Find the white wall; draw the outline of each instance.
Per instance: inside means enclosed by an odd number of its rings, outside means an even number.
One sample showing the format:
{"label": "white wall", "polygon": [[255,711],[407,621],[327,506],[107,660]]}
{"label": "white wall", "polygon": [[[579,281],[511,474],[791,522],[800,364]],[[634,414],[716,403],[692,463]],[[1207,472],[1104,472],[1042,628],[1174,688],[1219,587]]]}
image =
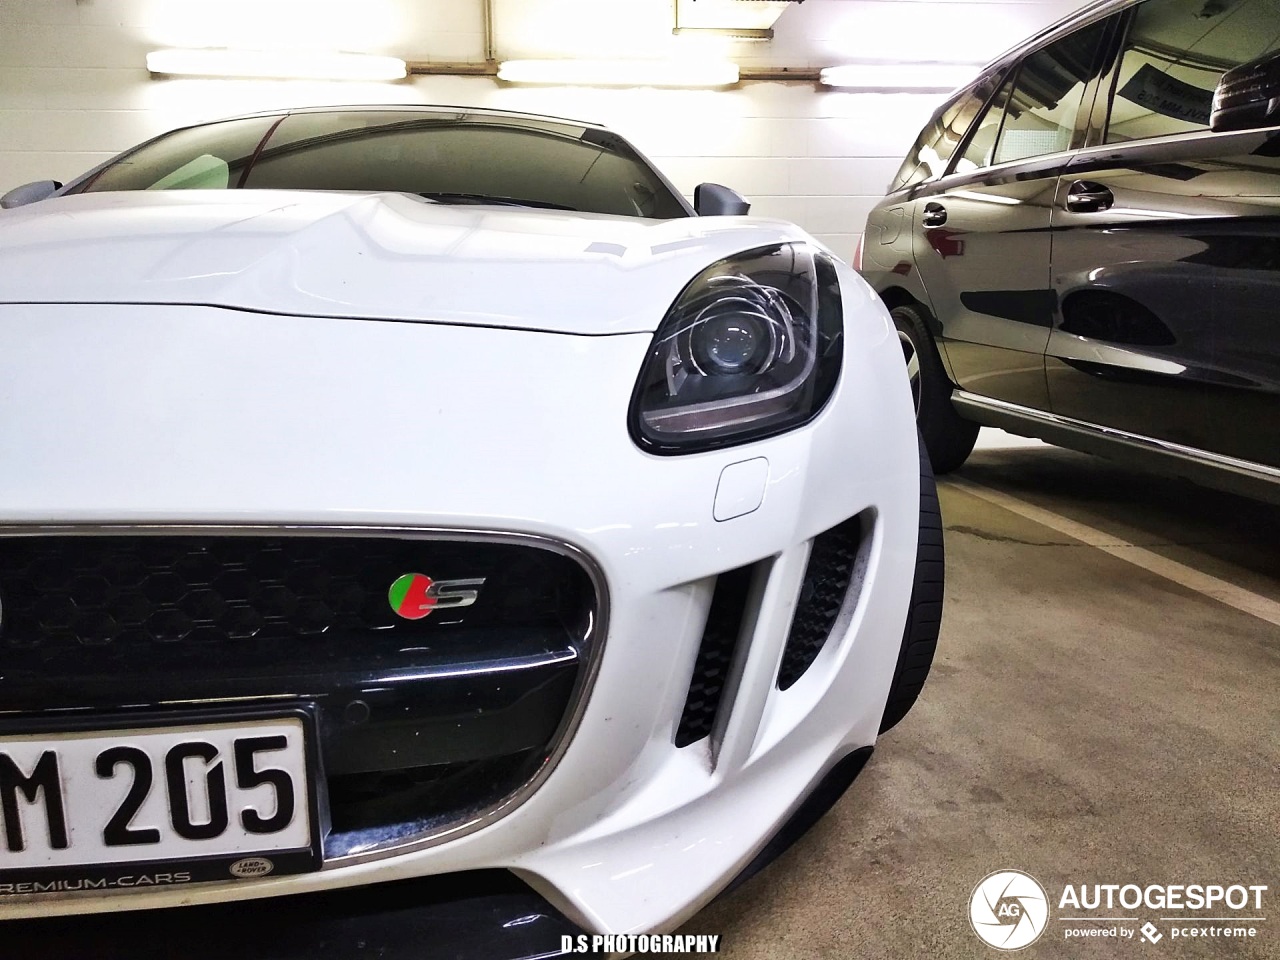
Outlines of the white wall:
{"label": "white wall", "polygon": [[[146,52],[161,46],[304,46],[393,55],[412,60],[482,61],[483,25],[479,0],[0,0],[0,191],[35,178],[65,180],[145,138],[177,125],[257,110],[322,103],[421,102],[503,107],[604,122],[634,141],[688,194],[703,179],[728,183],[753,199],[753,212],[796,221],[848,258],[870,207],[878,199],[915,133],[940,98],[935,95],[875,94],[830,91],[810,84],[747,83],[726,92],[512,87],[487,78],[425,77],[385,84],[151,79],[144,66]],[[1078,0],[808,0],[785,11],[770,44],[724,43],[717,49],[694,48],[670,34],[672,0],[494,0],[498,56],[660,57],[674,55],[729,55],[745,66],[824,66],[855,59],[986,60],[1077,5]]]}

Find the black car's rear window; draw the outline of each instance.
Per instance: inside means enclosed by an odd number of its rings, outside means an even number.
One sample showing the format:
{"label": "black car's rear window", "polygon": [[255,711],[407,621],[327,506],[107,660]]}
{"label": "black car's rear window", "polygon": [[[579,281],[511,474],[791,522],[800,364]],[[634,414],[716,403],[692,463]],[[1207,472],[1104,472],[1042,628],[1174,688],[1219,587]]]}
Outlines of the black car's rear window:
{"label": "black car's rear window", "polygon": [[302,113],[285,116],[254,156],[261,139],[279,118],[233,121],[179,131],[139,149],[99,175],[85,190],[252,188],[407,192],[448,203],[513,203],[552,208],[664,219],[688,215],[685,207],[658,175],[622,139],[597,129],[557,122],[489,115],[366,110],[360,111]]}

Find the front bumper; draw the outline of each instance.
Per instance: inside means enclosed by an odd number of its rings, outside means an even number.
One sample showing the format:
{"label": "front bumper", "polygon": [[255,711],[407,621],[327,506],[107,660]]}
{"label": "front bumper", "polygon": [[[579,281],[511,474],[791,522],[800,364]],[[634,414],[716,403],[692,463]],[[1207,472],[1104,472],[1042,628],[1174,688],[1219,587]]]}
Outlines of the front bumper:
{"label": "front bumper", "polygon": [[[575,337],[508,330],[268,316],[200,307],[0,306],[0,382],[6,383],[0,446],[17,453],[0,476],[1,523],[24,528],[130,525],[473,531],[541,537],[585,554],[603,576],[609,619],[594,658],[594,676],[560,754],[533,792],[462,835],[419,837],[331,858],[318,873],[105,896],[80,894],[5,899],[0,917],[168,906],[266,896],[488,868],[510,868],[573,922],[590,931],[635,932],[669,928],[695,912],[748,863],[837,759],[874,742],[899,647],[914,563],[918,505],[917,451],[901,356],[883,310],[860,283],[845,273],[846,353],[837,393],[812,424],[783,436],[712,453],[660,458],[639,451],[626,435],[626,405],[650,336]],[[776,679],[814,538],[856,515],[865,529],[856,582],[829,640],[802,676],[783,691]],[[756,570],[711,736],[674,746],[718,576],[747,566]],[[757,458],[768,460],[762,504],[750,513],[719,523],[712,512],[725,467]]]}

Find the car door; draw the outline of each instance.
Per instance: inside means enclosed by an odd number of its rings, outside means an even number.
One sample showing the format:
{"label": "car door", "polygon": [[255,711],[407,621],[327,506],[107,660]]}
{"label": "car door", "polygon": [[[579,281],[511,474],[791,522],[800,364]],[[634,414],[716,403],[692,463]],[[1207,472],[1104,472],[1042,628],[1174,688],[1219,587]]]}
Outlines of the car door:
{"label": "car door", "polygon": [[[1124,39],[1104,96],[1098,97],[1094,141],[1070,160],[1056,193],[1053,220],[1053,285],[1058,305],[1047,350],[1046,369],[1052,411],[1057,415],[1170,443],[1252,459],[1276,458],[1277,332],[1274,309],[1256,296],[1278,280],[1269,256],[1276,254],[1280,165],[1265,155],[1270,138],[1256,134],[1214,134],[1208,130],[1214,88],[1223,70],[1263,53],[1280,32],[1280,0],[1243,0],[1214,7],[1182,0],[1147,0],[1125,13]],[[1269,443],[1258,435],[1270,405]]]}
{"label": "car door", "polygon": [[972,130],[946,176],[920,187],[914,199],[913,257],[939,324],[951,371],[962,389],[976,395],[1039,410],[1048,409],[1043,360],[1054,310],[1050,280],[1050,231],[1052,206],[1059,174],[1084,136],[1079,122],[1095,88],[1110,21],[1097,20],[1026,55],[1016,64]]}
{"label": "car door", "polygon": [[1004,70],[996,70],[985,74],[942,104],[927,123],[908,152],[883,201],[870,211],[862,241],[859,246],[856,265],[864,277],[882,297],[903,291],[914,301],[929,302],[929,296],[914,265],[913,222],[917,212],[914,198],[921,185],[944,175],[957,148],[1004,78]]}
{"label": "car door", "polygon": [[1234,178],[1229,202],[1238,212],[1238,218],[1205,226],[1198,238],[1206,245],[1201,257],[1213,271],[1211,355],[1214,375],[1205,393],[1210,452],[1280,469],[1280,171],[1280,129],[1271,129],[1222,137],[1213,159],[1223,180]]}

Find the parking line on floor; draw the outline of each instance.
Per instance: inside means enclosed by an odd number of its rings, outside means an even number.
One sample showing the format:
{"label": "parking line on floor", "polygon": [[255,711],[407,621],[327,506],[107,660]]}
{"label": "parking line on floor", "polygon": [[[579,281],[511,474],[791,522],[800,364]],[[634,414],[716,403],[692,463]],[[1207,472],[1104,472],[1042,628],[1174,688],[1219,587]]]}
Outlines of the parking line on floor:
{"label": "parking line on floor", "polygon": [[984,485],[956,477],[947,477],[943,483],[1084,543],[1205,596],[1280,627],[1280,603],[1254,592],[1203,572],[1117,537]]}

